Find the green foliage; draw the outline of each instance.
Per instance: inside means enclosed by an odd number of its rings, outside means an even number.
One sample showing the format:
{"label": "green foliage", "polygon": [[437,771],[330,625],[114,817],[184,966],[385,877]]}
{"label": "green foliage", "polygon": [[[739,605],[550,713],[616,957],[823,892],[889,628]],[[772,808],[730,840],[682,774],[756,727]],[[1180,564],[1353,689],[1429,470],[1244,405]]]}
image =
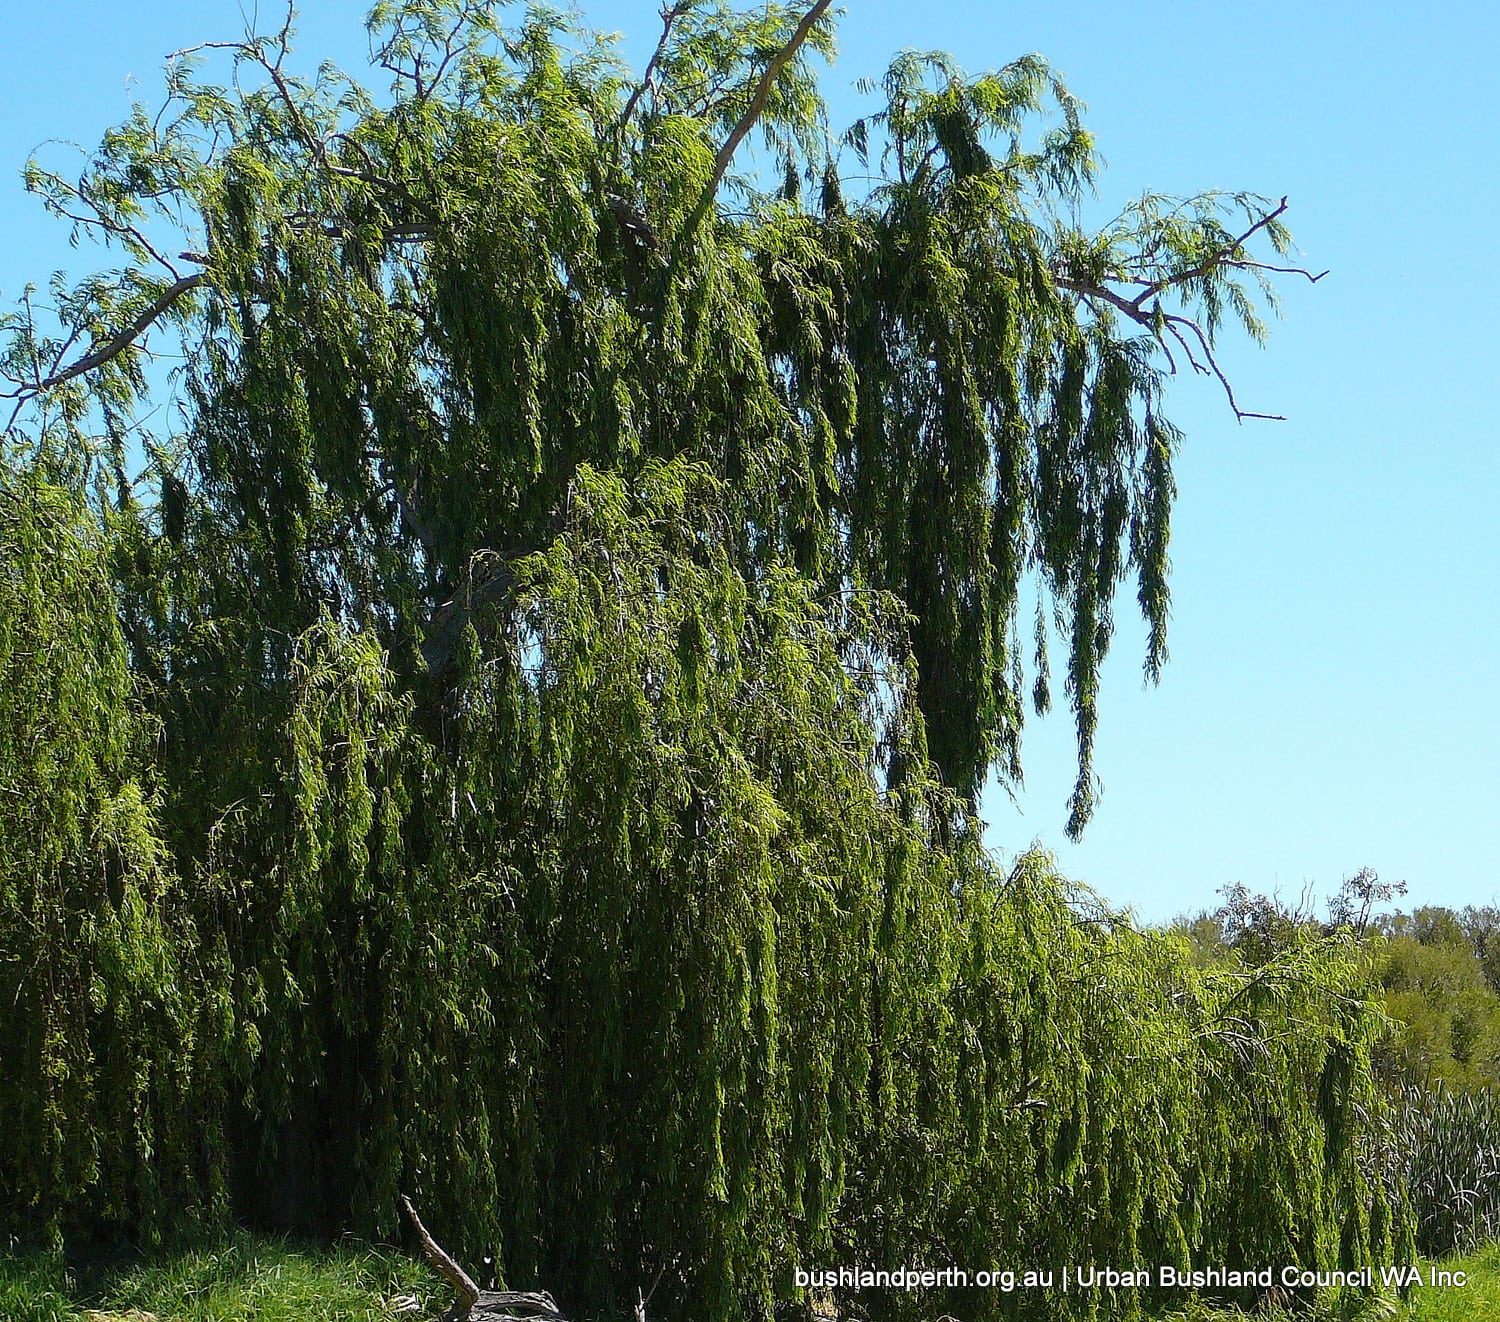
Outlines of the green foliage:
{"label": "green foliage", "polygon": [[[1218,1263],[1272,1261],[1278,1253],[1330,1265],[1406,1251],[1401,1210],[1369,1182],[1374,1154],[1362,1117],[1377,1107],[1367,1057],[1379,1021],[1363,998],[1359,952],[1344,940],[1307,940],[1257,970],[1199,974],[1176,938],[1135,930],[1061,886],[1044,857],[1031,856],[1004,885],[970,896],[969,951],[955,972],[953,1006],[943,1018],[954,1036],[957,1060],[945,1120],[965,1145],[957,1196],[924,1215],[927,1192],[954,1179],[941,1136],[922,1126],[884,1158],[883,1204],[919,1229],[916,1237],[883,1227],[882,1239],[859,1246],[873,1261],[1020,1261],[1056,1268],[1080,1262]],[[1027,1316],[1089,1316],[1092,1307],[1123,1309],[1138,1300],[1130,1293],[1094,1301],[1061,1295],[1026,1302]],[[1011,1315],[1019,1299],[963,1300],[972,1316]]]}
{"label": "green foliage", "polygon": [[1500,999],[1490,985],[1473,947],[1454,924],[1444,939],[1423,939],[1403,932],[1390,937],[1376,955],[1376,971],[1387,1013],[1399,1026],[1380,1056],[1391,1072],[1429,1083],[1440,1081],[1461,1090],[1500,1088]]}
{"label": "green foliage", "polygon": [[1466,1322],[1470,1319],[1500,1314],[1500,1245],[1491,1244],[1469,1254],[1424,1265],[1424,1280],[1433,1267],[1453,1273],[1462,1273],[1465,1282],[1462,1286],[1442,1284],[1417,1287],[1398,1318],[1412,1322]]}
{"label": "green foliage", "polygon": [[[1079,832],[1091,813],[1098,668],[1112,640],[1115,591],[1131,574],[1151,632],[1145,668],[1154,677],[1166,655],[1167,555],[1177,432],[1163,414],[1162,382],[1184,333],[1209,357],[1224,309],[1259,334],[1251,289],[1267,272],[1245,247],[1257,233],[1285,251],[1281,209],[1246,194],[1144,199],[1116,224],[1092,235],[1070,221],[1097,165],[1076,101],[1036,55],[971,79],[948,56],[901,54],[877,88],[886,103],[845,135],[858,157],[879,149],[883,176],[857,198],[840,184],[809,59],[833,49],[826,18],[771,83],[755,124],[785,171],[774,193],[738,179],[745,208],[699,225],[718,149],[754,102],[762,63],[788,41],[800,14],[777,4],[747,15],[701,0],[673,4],[647,78],[634,86],[609,44],[540,8],[507,27],[494,13],[452,0],[378,4],[370,19],[376,57],[395,82],[384,100],[327,67],[310,83],[285,67],[286,32],[235,47],[235,91],[198,79],[194,54],[171,65],[169,104],[112,132],[76,182],[34,164],[27,179],[54,212],[121,249],[126,268],[58,296],[56,333],[46,334],[29,302],[14,318],[5,370],[41,444],[122,467],[123,435],[146,386],[139,332],[173,318],[189,351],[193,424],[182,437],[146,432],[159,484],[191,490],[218,535],[196,553],[226,557],[258,584],[257,617],[294,636],[326,611],[372,629],[408,672],[437,607],[452,597],[476,553],[511,559],[546,547],[579,464],[608,469],[681,455],[731,483],[744,561],[792,564],[825,587],[895,591],[905,603],[930,754],[947,783],[972,802],[991,772],[1015,779],[1024,707],[1050,704],[1045,658],[1025,677],[1021,584],[1033,581],[1068,645],[1065,689],[1076,716],[1080,762],[1069,827]],[[89,339],[103,348],[64,368],[70,343]],[[90,400],[105,414],[105,445],[90,435]]]}
{"label": "green foliage", "polygon": [[[112,133],[76,185],[38,169],[31,182],[53,209],[122,242],[128,268],[63,298],[55,336],[18,313],[4,367],[19,383],[0,503],[0,790],[17,803],[0,825],[1,1171],[27,1231],[164,1230],[229,1215],[296,1230],[394,1234],[398,1191],[410,1191],[441,1238],[519,1287],[543,1282],[580,1314],[613,1312],[660,1274],[667,1317],[768,1317],[797,1265],[1289,1261],[1344,1268],[1409,1250],[1401,1190],[1379,1182],[1370,1052],[1381,1028],[1351,939],[1294,930],[1238,966],[1199,970],[1181,940],[1134,930],[1029,855],[1007,876],[981,848],[969,806],[991,768],[1015,776],[1024,697],[1046,706],[1045,659],[1027,684],[1018,616],[1028,575],[1065,636],[1081,766],[1071,825],[1088,817],[1097,683],[1117,587],[1132,572],[1151,628],[1148,670],[1163,659],[1174,431],[1159,413],[1165,339],[1085,282],[1123,280],[1204,310],[1206,337],[1249,260],[1210,199],[1084,244],[1060,223],[1094,168],[1075,102],[1035,57],[970,81],[946,58],[899,57],[853,149],[885,153],[879,185],[850,197],[828,152],[807,54],[831,49],[823,22],[768,88],[759,124],[783,167],[774,195],[739,179],[742,211],[719,207],[717,161],[801,15],[776,5],[747,16],[694,0],[673,6],[649,76],[633,84],[608,47],[542,9],[509,26],[468,5],[411,0],[372,15],[377,55],[395,85],[382,99],[327,68],[311,83],[290,74],[283,34],[237,46],[232,92],[174,65],[168,109]],[[151,430],[141,337],[174,316],[185,353],[181,432]],[[873,1314],[1004,1316],[1014,1298],[848,1300]],[[126,477],[126,435],[145,436],[149,496]],[[1070,1319],[1110,1303],[1072,1294],[1046,1305]],[[94,343],[77,372],[65,364],[71,335]],[[1283,238],[1269,207],[1252,227]]]}
{"label": "green foliage", "polygon": [[1378,913],[1375,906],[1406,892],[1404,884],[1383,884],[1370,868],[1350,876],[1330,902],[1328,925],[1241,886],[1226,887],[1224,907],[1177,928],[1192,943],[1198,964],[1213,969],[1262,966],[1321,933],[1341,932],[1360,943],[1362,959],[1388,1025],[1374,1049],[1373,1064],[1388,1097],[1384,1134],[1375,1145],[1384,1183],[1394,1197],[1404,1189],[1416,1218],[1417,1244],[1424,1254],[1445,1254],[1470,1248],[1500,1233],[1500,999],[1488,980],[1484,961],[1495,925],[1491,911],[1420,907],[1413,913]]}
{"label": "green foliage", "polygon": [[66,1266],[60,1253],[18,1254],[12,1251],[0,1255],[0,1314],[14,1322],[71,1322],[75,1315]]}
{"label": "green foliage", "polygon": [[79,500],[35,476],[0,480],[0,880],[0,1060],[0,1187],[41,1226],[56,1235],[71,1209],[88,1202],[90,1220],[131,1224],[147,1233],[219,1202],[223,1177],[221,1149],[213,1140],[212,1095],[194,1077],[216,1052],[212,1027],[203,1023],[193,975],[194,928],[190,911],[174,888],[158,819],[155,788],[140,778],[154,724],[138,707],[112,595],[109,541]]}
{"label": "green foliage", "polygon": [[1225,903],[1213,913],[1179,921],[1175,928],[1191,941],[1197,962],[1204,967],[1258,966],[1307,934],[1343,931],[1364,944],[1371,979],[1392,1029],[1375,1053],[1377,1071],[1388,1082],[1444,1083],[1461,1091],[1500,1087],[1500,998],[1488,970],[1497,948],[1493,939],[1496,923],[1493,911],[1470,908],[1459,912],[1436,906],[1420,907],[1410,914],[1379,908],[1406,891],[1405,883],[1382,883],[1373,869],[1365,868],[1347,878],[1329,901],[1327,922],[1319,922],[1306,902],[1295,908],[1238,884],[1224,888]]}

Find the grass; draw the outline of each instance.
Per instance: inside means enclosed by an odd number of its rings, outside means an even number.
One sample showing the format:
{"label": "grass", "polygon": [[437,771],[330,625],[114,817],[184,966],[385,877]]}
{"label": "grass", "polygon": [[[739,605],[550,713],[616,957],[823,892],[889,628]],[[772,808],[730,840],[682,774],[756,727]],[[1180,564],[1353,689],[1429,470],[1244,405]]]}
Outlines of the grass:
{"label": "grass", "polygon": [[[291,1243],[240,1235],[208,1249],[194,1249],[142,1258],[75,1261],[55,1253],[0,1254],[0,1317],[6,1322],[219,1322],[390,1322],[394,1319],[430,1318],[451,1298],[446,1286],[418,1263],[399,1253],[362,1246],[303,1248]],[[417,1312],[399,1308],[402,1300],[416,1298]]]}
{"label": "grass", "polygon": [[1336,1312],[1293,1313],[1276,1310],[1251,1315],[1199,1306],[1164,1316],[1156,1322],[1321,1322],[1337,1318],[1345,1322],[1479,1322],[1486,1319],[1500,1319],[1500,1243],[1493,1243],[1469,1254],[1421,1263],[1423,1278],[1430,1280],[1433,1268],[1464,1274],[1465,1285],[1424,1285],[1415,1287],[1406,1301],[1399,1303],[1389,1296],[1370,1301],[1363,1310],[1346,1315]]}
{"label": "grass", "polygon": [[[56,1253],[0,1253],[0,1318],[7,1322],[260,1322],[414,1322],[435,1317],[452,1299],[448,1286],[419,1263],[398,1252],[351,1244],[314,1248],[241,1234],[216,1246],[128,1259],[75,1260]],[[1463,1322],[1500,1317],[1500,1243],[1441,1263],[1443,1269],[1466,1273],[1465,1286],[1420,1286],[1404,1305],[1381,1300],[1344,1322]],[[1199,1305],[1161,1317],[1157,1322],[1291,1322],[1322,1322],[1326,1315],[1224,1312]]]}
{"label": "grass", "polygon": [[1446,1260],[1440,1264],[1445,1269],[1466,1272],[1467,1285],[1438,1287],[1424,1286],[1415,1290],[1404,1314],[1397,1315],[1404,1322],[1474,1322],[1478,1319],[1500,1319],[1500,1244],[1491,1244],[1474,1253]]}

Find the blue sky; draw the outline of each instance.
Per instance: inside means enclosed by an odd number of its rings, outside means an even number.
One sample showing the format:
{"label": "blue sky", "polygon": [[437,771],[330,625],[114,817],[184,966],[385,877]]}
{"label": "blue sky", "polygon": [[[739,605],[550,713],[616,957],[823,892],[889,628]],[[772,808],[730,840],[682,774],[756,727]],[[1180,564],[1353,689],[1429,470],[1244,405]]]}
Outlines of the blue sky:
{"label": "blue sky", "polygon": [[[1488,903],[1500,897],[1493,805],[1500,710],[1495,691],[1500,471],[1493,364],[1500,345],[1496,217],[1500,215],[1499,93],[1490,68],[1500,44],[1500,11],[1479,5],[1264,4],[1251,9],[1200,3],[994,5],[962,0],[854,0],[841,22],[841,55],[827,82],[837,121],[852,113],[854,79],[879,72],[899,47],[948,48],[973,72],[1039,50],[1081,96],[1109,167],[1099,187],[1107,211],[1141,189],[1243,188],[1291,199],[1288,221],[1311,266],[1332,271],[1317,287],[1287,281],[1284,316],[1265,351],[1234,344],[1222,356],[1244,407],[1289,415],[1287,423],[1236,422],[1213,386],[1186,378],[1174,383],[1173,416],[1186,432],[1173,543],[1172,658],[1158,687],[1141,686],[1142,638],[1126,603],[1104,682],[1096,759],[1104,793],[1080,845],[1062,837],[1074,755],[1066,713],[1034,723],[1024,746],[1028,781],[1017,806],[997,791],[983,805],[992,844],[1006,854],[1036,841],[1056,852],[1065,871],[1153,921],[1216,903],[1216,889],[1235,881],[1295,898],[1308,885],[1322,894],[1363,865],[1411,886],[1410,903]],[[0,296],[8,305],[24,282],[90,262],[21,190],[17,175],[28,154],[48,137],[91,144],[138,99],[155,102],[166,51],[243,32],[236,0],[158,0],[148,7],[74,0],[11,0],[0,64]],[[360,0],[317,0],[300,19],[299,61],[357,65],[366,53]],[[599,28],[620,29],[637,61],[655,39],[655,3],[600,0],[583,8]]]}

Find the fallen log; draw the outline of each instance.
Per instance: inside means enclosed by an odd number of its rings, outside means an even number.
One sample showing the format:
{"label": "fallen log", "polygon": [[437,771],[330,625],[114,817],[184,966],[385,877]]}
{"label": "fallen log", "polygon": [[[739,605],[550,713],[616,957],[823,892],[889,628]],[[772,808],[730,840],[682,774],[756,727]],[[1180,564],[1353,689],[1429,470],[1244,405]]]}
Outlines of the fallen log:
{"label": "fallen log", "polygon": [[424,1256],[453,1286],[457,1297],[445,1316],[449,1322],[568,1322],[548,1292],[482,1291],[460,1265],[435,1241],[422,1222],[409,1198],[402,1194],[400,1201],[416,1235]]}

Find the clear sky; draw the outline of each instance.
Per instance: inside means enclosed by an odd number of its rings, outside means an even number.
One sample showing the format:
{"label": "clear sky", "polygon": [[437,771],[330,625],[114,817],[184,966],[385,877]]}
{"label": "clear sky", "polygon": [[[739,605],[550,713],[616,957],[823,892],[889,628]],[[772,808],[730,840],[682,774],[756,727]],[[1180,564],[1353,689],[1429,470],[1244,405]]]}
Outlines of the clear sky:
{"label": "clear sky", "polygon": [[[1244,188],[1292,200],[1287,218],[1311,266],[1332,271],[1317,287],[1287,281],[1284,316],[1265,351],[1237,344],[1222,355],[1244,406],[1290,419],[1238,424],[1211,384],[1183,378],[1173,387],[1173,417],[1186,430],[1174,540],[1172,657],[1158,688],[1141,687],[1142,640],[1127,601],[1103,686],[1097,754],[1103,798],[1081,845],[1063,839],[1073,754],[1067,713],[1034,723],[1025,745],[1028,780],[1018,806],[996,791],[984,803],[992,844],[1006,854],[1036,841],[1055,851],[1065,871],[1152,920],[1215,904],[1217,888],[1236,881],[1294,898],[1309,884],[1322,894],[1363,865],[1410,884],[1410,903],[1488,903],[1500,896],[1494,805],[1500,709],[1495,690],[1500,533],[1495,358],[1500,345],[1500,157],[1494,142],[1500,95],[1491,65],[1500,46],[1500,10],[1482,4],[1265,3],[1251,8],[1199,2],[996,4],[967,0],[849,0],[841,26],[841,55],[826,84],[838,120],[855,105],[851,84],[903,47],[951,49],[972,72],[1039,50],[1084,100],[1108,167],[1099,194],[1109,208],[1142,189]],[[237,38],[245,26],[237,0],[164,0],[129,6],[92,0],[8,0],[0,73],[0,298],[8,305],[24,282],[88,264],[17,182],[25,157],[48,137],[91,144],[138,99],[156,102],[163,55],[197,40]],[[363,0],[311,0],[300,22],[299,64],[364,59]],[[656,3],[597,0],[582,7],[599,28],[620,30],[638,61],[656,37]]]}

